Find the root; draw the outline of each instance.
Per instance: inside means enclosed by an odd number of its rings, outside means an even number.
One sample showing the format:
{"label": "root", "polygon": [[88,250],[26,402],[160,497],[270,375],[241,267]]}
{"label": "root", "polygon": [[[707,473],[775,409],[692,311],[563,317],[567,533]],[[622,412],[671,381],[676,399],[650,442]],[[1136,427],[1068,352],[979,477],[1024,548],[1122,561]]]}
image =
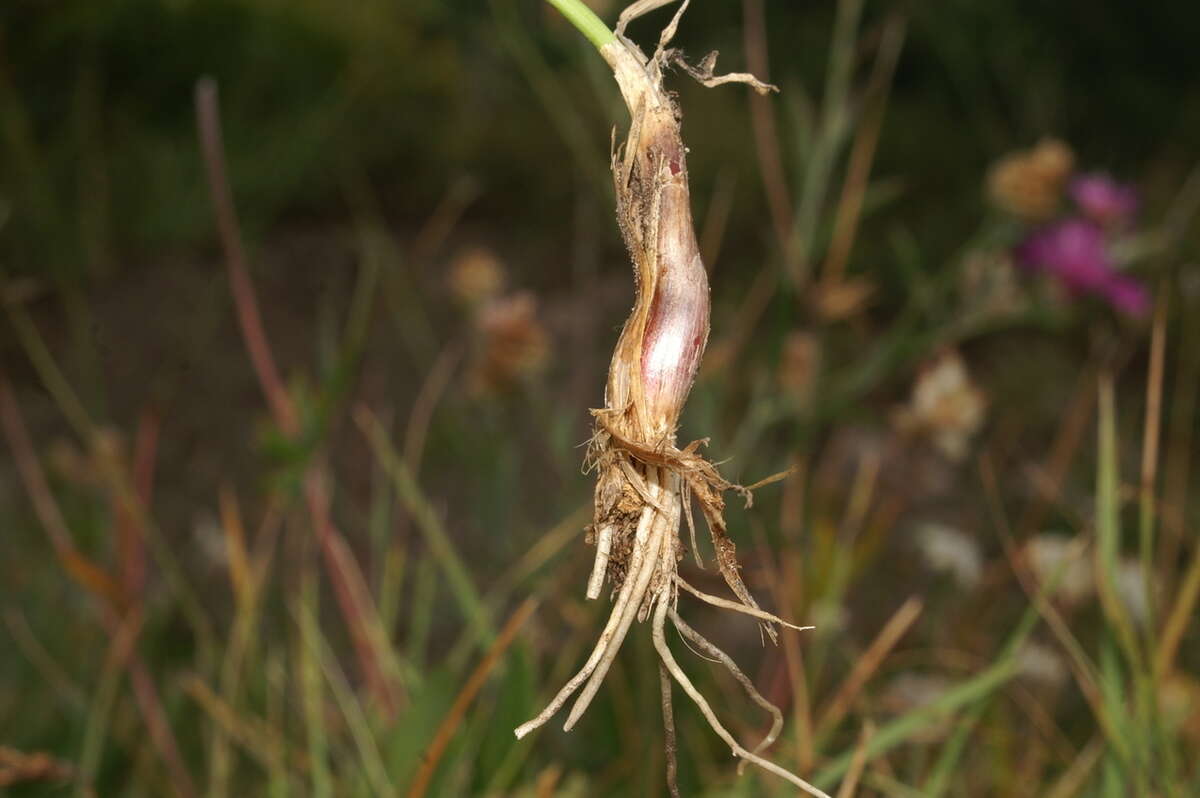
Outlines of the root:
{"label": "root", "polygon": [[[672,622],[686,643],[690,642],[701,649],[711,661],[723,665],[741,686],[751,700],[771,715],[772,725],[764,739],[750,751],[756,754],[768,747],[776,740],[783,726],[783,716],[780,709],[761,695],[751,681],[737,665],[730,656],[687,624],[673,608],[668,612]],[[746,759],[739,763],[739,774],[743,773]]]}
{"label": "root", "polygon": [[[670,795],[678,795],[676,754],[677,746],[668,674],[676,680],[701,711],[708,723],[742,761],[738,771],[748,762],[785,779],[811,795],[829,797],[793,773],[765,759],[757,754],[776,739],[782,725],[782,712],[763,697],[728,655],[685,623],[675,608],[680,587],[706,603],[754,617],[765,624],[778,624],[797,630],[812,628],[795,625],[748,603],[708,595],[687,583],[677,573],[681,523],[684,512],[684,476],[669,467],[646,466],[645,475],[646,503],[642,506],[625,575],[607,623],[594,650],[581,670],[568,682],[538,716],[514,730],[518,739],[545,724],[579,690],[563,728],[569,732],[590,706],[635,618],[642,621],[652,614],[652,637],[661,661],[662,705],[666,735],[667,776]],[[678,665],[666,644],[664,629],[668,614],[683,638],[727,668],[752,700],[771,715],[774,723],[766,736],[752,751],[740,745],[717,719],[710,706]],[[606,564],[614,534],[612,524],[604,524],[597,533],[598,562],[603,548]],[[598,595],[602,579],[597,580],[595,567],[588,588],[595,582]]]}
{"label": "root", "polygon": [[664,726],[664,750],[666,762],[666,779],[669,793],[672,798],[680,798],[677,780],[677,744],[674,720],[670,677],[664,665],[660,661],[659,666],[661,701]]}
{"label": "root", "polygon": [[[592,653],[583,667],[559,692],[539,715],[516,729],[515,734],[518,739],[545,724],[565,703],[593,672],[616,638],[615,634],[626,607],[630,602],[635,584],[633,573],[640,568],[644,555],[644,547],[649,537],[650,529],[657,515],[653,507],[645,506],[637,528],[629,578],[626,579],[619,592],[608,621]],[[656,474],[652,472],[650,476],[654,490],[658,487]],[[639,593],[635,603],[640,604],[642,597]]]}
{"label": "root", "polygon": [[690,543],[697,567],[703,570],[704,566],[699,550],[697,541],[695,524],[692,507],[692,492],[690,486],[685,483],[682,492],[682,505],[689,532]]}
{"label": "root", "polygon": [[607,523],[600,527],[596,537],[596,553],[592,571],[589,578],[586,591],[586,596],[590,601],[599,598],[607,570],[610,557],[613,532],[613,527],[611,523]]}
{"label": "root", "polygon": [[807,631],[816,628],[812,626],[799,626],[786,621],[771,613],[733,601],[708,594],[700,591],[676,575],[675,580],[677,584],[685,590],[701,600],[714,606],[748,615],[766,621],[779,624],[797,631]]}
{"label": "root", "polygon": [[802,779],[797,775],[773,763],[742,747],[730,733],[721,724],[705,698],[695,687],[673,657],[665,638],[664,629],[665,621],[669,608],[668,603],[664,601],[659,604],[653,620],[652,633],[653,642],[665,667],[696,705],[713,730],[731,749],[734,756],[739,757],[786,780],[809,794],[818,798],[831,798],[827,794]]}
{"label": "root", "polygon": [[[651,519],[650,528],[644,546],[644,553],[639,550],[639,546],[635,543],[633,562],[621,591],[633,584],[629,599],[621,609],[621,613],[610,640],[606,643],[605,650],[572,708],[564,725],[564,731],[570,731],[586,710],[607,673],[634,619],[638,615],[647,595],[651,580],[658,565],[658,555],[668,534],[673,538],[674,532],[670,523],[673,516],[676,528],[679,517],[670,509],[664,514],[649,508]],[[678,507],[678,479],[672,475],[667,477],[668,484],[674,483],[675,496],[663,503],[663,497],[672,490],[658,490],[654,498],[670,507]],[[652,491],[660,486],[661,481],[652,470],[649,481]]]}

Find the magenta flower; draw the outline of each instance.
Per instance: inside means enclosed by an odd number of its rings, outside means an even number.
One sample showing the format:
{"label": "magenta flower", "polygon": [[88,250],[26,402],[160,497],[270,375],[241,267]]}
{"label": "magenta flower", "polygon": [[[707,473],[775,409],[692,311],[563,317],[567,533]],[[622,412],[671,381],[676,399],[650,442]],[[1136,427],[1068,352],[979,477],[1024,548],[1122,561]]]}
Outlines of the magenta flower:
{"label": "magenta flower", "polygon": [[1099,224],[1112,227],[1121,226],[1130,221],[1138,206],[1138,199],[1135,190],[1129,185],[1116,182],[1109,175],[1101,173],[1090,173],[1075,177],[1069,185],[1068,192],[1083,214]]}
{"label": "magenta flower", "polygon": [[1019,265],[1029,270],[1051,274],[1074,295],[1087,293],[1102,297],[1118,310],[1132,316],[1144,316],[1149,306],[1149,297],[1143,286],[1137,281],[1115,270],[1106,243],[1103,230],[1096,223],[1082,218],[1072,217],[1034,231],[1017,247],[1014,254]]}

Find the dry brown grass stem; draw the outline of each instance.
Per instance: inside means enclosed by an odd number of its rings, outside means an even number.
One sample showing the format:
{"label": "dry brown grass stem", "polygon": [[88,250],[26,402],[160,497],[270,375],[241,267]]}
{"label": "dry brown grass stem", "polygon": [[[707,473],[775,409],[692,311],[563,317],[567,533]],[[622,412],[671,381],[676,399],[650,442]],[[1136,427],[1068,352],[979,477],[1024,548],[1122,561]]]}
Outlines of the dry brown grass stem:
{"label": "dry brown grass stem", "polygon": [[856,238],[873,161],[886,109],[889,91],[904,39],[906,23],[902,16],[893,14],[884,25],[876,58],[866,90],[867,97],[874,100],[856,134],[849,158],[846,176],[837,208],[829,250],[823,265],[822,280],[829,285],[836,284],[842,279],[852,246]]}
{"label": "dry brown grass stem", "polygon": [[224,252],[238,319],[246,347],[263,392],[282,429],[291,436],[299,431],[298,417],[277,369],[266,335],[249,271],[231,188],[227,175],[216,83],[211,78],[203,78],[196,84],[195,95],[197,122],[203,158],[220,239]]}
{"label": "dry brown grass stem", "polygon": [[485,683],[491,672],[538,604],[534,599],[528,599],[519,606],[502,628],[481,661],[467,679],[436,732],[422,759],[421,765],[409,789],[408,798],[422,798],[426,792],[442,756],[458,729],[466,712]]}
{"label": "dry brown grass stem", "polygon": [[853,668],[819,717],[817,728],[821,733],[836,727],[847,714],[862,689],[903,636],[919,617],[923,609],[923,603],[917,596],[911,596],[903,603],[886,623],[862,655],[858,657]]}
{"label": "dry brown grass stem", "polygon": [[853,798],[864,770],[867,760],[868,745],[874,733],[873,725],[869,721],[863,724],[850,765],[837,794],[837,798]]}
{"label": "dry brown grass stem", "polygon": [[[790,267],[794,247],[790,235],[793,215],[792,204],[785,178],[786,171],[783,165],[773,109],[765,97],[755,94],[749,98],[752,125],[755,141],[755,149],[776,237]],[[743,0],[744,43],[748,65],[751,71],[765,80],[769,78],[765,15],[762,0]]]}

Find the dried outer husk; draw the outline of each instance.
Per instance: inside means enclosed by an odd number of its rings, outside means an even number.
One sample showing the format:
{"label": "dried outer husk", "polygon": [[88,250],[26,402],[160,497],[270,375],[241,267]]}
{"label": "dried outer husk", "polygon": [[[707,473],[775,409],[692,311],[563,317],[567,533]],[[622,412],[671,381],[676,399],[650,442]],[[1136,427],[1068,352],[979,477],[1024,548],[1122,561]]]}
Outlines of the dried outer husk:
{"label": "dried outer husk", "polygon": [[[647,466],[662,466],[676,473],[698,499],[713,538],[718,565],[729,586],[743,603],[758,608],[739,575],[735,546],[725,532],[723,491],[733,488],[697,450],[699,441],[679,450],[675,438],[678,419],[693,384],[708,339],[710,308],[709,286],[692,220],[686,155],[680,128],[680,115],[670,95],[663,89],[662,70],[669,63],[678,63],[703,82],[711,81],[715,53],[704,60],[699,70],[687,66],[678,52],[661,48],[648,60],[628,41],[620,38],[600,50],[610,65],[631,115],[631,128],[624,145],[612,153],[618,223],[633,264],[636,290],[635,305],[623,328],[610,365],[604,408],[595,412],[597,428],[589,452],[589,464],[598,471],[592,537],[597,546],[597,563],[588,587],[588,597],[596,598],[605,577],[615,590],[621,586],[638,517],[647,499],[635,476]],[[744,75],[759,91],[771,88]]]}

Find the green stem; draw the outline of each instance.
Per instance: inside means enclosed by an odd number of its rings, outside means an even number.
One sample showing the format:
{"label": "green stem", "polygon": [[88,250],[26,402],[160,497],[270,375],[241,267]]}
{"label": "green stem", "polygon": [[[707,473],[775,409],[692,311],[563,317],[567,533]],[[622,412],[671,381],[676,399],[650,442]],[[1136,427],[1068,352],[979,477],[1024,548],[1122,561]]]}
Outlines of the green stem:
{"label": "green stem", "polygon": [[553,6],[587,38],[598,50],[611,42],[615,41],[615,34],[580,0],[546,0],[549,4]]}

